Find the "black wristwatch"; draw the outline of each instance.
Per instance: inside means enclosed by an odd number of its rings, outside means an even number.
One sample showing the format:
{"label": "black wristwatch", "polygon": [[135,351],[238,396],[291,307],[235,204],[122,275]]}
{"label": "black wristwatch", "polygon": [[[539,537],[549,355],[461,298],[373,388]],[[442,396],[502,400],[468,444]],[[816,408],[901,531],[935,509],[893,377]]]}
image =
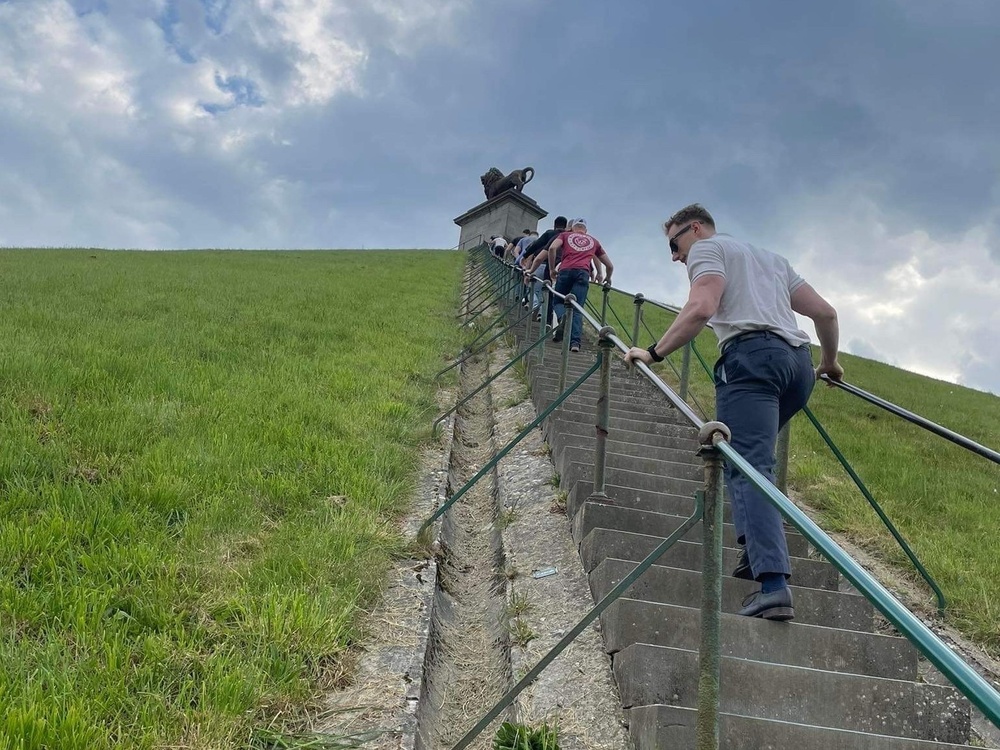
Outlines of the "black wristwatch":
{"label": "black wristwatch", "polygon": [[647,351],[650,355],[653,361],[658,363],[664,361],[665,358],[657,353],[655,349],[655,343],[647,348]]}

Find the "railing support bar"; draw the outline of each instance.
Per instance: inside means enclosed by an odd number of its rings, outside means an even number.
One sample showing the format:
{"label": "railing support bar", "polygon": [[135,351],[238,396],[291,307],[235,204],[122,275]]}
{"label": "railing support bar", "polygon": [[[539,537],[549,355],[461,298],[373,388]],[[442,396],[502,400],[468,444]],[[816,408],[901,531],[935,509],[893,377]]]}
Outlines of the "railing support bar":
{"label": "railing support bar", "polygon": [[644,295],[641,293],[637,293],[634,297],[635,311],[632,332],[631,345],[634,347],[638,346],[640,327],[642,320],[642,307],[644,300]]}
{"label": "railing support bar", "polygon": [[684,344],[682,355],[682,361],[679,388],[679,395],[682,400],[687,400],[690,376],[691,342]]}
{"label": "railing support bar", "polygon": [[698,750],[719,750],[719,705],[721,682],[721,622],[723,523],[723,464],[721,455],[712,442],[712,436],[717,433],[730,437],[729,429],[720,422],[708,422],[699,431],[699,441],[702,446],[698,453],[704,462],[705,477],[702,552],[703,550],[701,620],[701,638],[699,654],[699,682],[698,703],[699,707],[696,733]]}
{"label": "railing support bar", "polygon": [[476,395],[482,390],[536,347],[544,343],[544,337],[540,338],[515,357],[496,373],[491,376],[467,396],[461,400],[448,410],[439,416],[432,424],[432,434],[436,435],[438,424],[448,416],[454,412]]}
{"label": "railing support bar", "polygon": [[[494,456],[476,475],[445,502],[422,524],[417,533],[418,537],[439,517],[459,499],[521,440],[543,421],[548,415],[581,385],[601,366],[601,356],[594,363],[571,387],[560,394],[555,401],[540,414],[509,443]],[[504,370],[518,360],[520,356],[510,362]],[[486,384],[503,372],[502,370],[495,375]],[[533,346],[542,342],[545,338],[541,338]]]}
{"label": "railing support bar", "polygon": [[564,313],[563,318],[557,325],[557,331],[561,326],[562,336],[562,356],[559,379],[558,383],[560,392],[564,389],[566,381],[570,348],[571,334],[575,309],[573,305],[576,299],[574,294],[567,294],[564,300]]}
{"label": "railing support bar", "polygon": [[810,409],[806,406],[803,411],[854,482],[862,494],[890,532],[918,572],[935,594],[937,601],[938,612],[943,615],[947,605],[947,601],[943,592],[915,554],[863,482]]}
{"label": "railing support bar", "polygon": [[599,393],[597,401],[597,421],[596,428],[594,468],[594,479],[591,497],[598,499],[606,499],[605,482],[606,459],[607,453],[607,438],[609,433],[610,415],[611,353],[614,345],[608,336],[615,333],[614,329],[606,326],[599,333],[599,348],[601,359],[601,366],[599,380]]}

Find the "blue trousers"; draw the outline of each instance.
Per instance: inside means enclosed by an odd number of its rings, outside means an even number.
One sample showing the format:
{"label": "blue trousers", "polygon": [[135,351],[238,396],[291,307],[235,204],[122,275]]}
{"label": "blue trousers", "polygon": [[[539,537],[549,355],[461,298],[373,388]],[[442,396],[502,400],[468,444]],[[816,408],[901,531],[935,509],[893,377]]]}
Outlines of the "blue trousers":
{"label": "blue trousers", "polygon": [[[586,269],[559,271],[554,287],[556,292],[565,295],[574,294],[577,304],[584,308],[589,290],[590,271]],[[574,313],[570,335],[571,344],[581,344],[582,337],[583,316],[574,310]],[[556,299],[553,304],[556,317],[562,323],[565,307],[561,299]]]}
{"label": "blue trousers", "polygon": [[[732,432],[731,445],[756,469],[774,483],[775,447],[778,432],[807,402],[815,383],[815,377],[808,346],[793,347],[776,334],[762,331],[728,343],[715,367],[716,403],[717,419],[725,423]],[[776,508],[737,471],[727,463],[725,472],[732,508],[732,515],[739,543],[745,544],[752,572],[756,579],[767,573],[781,573],[788,577],[791,571],[781,515]]]}

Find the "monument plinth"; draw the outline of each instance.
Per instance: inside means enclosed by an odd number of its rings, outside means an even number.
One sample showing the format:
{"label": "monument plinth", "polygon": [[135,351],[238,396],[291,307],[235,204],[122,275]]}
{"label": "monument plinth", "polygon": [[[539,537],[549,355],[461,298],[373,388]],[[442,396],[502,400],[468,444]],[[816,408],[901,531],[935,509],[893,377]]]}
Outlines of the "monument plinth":
{"label": "monument plinth", "polygon": [[482,242],[488,242],[491,236],[500,235],[515,240],[521,237],[523,229],[536,229],[540,219],[548,215],[535,201],[516,189],[512,188],[477,205],[454,220],[461,229],[459,249],[471,250]]}

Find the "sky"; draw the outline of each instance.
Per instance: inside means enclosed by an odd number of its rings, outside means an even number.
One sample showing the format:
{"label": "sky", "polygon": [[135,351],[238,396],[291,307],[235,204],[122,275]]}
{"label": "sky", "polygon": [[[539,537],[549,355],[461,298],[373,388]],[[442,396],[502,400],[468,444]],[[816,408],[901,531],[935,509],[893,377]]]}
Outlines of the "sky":
{"label": "sky", "polygon": [[684,304],[688,285],[683,268],[671,263],[660,225],[675,210],[697,200],[712,212],[719,230],[782,254],[840,312],[843,350],[1000,395],[1000,4],[994,0],[849,0],[819,3],[766,0],[617,0],[0,0],[0,247],[76,246],[122,248],[449,248],[459,241],[453,219],[483,200],[479,176],[490,169],[536,168],[525,191],[551,215],[584,216],[615,262],[615,286],[673,304]]}

